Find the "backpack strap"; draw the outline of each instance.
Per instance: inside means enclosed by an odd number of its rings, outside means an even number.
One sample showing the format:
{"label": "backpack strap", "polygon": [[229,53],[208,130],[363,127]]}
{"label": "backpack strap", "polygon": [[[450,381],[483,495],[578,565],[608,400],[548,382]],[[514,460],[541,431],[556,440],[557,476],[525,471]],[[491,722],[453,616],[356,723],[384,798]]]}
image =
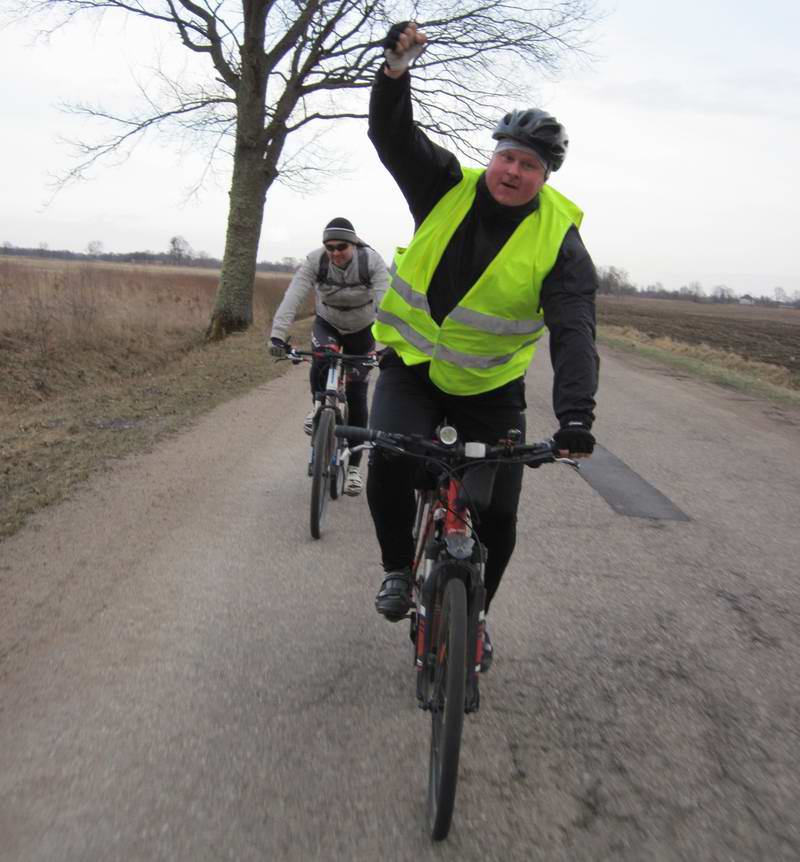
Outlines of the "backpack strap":
{"label": "backpack strap", "polygon": [[358,260],[359,280],[365,287],[370,288],[372,285],[369,270],[369,265],[367,249],[365,246],[358,246],[357,250]]}
{"label": "backpack strap", "polygon": [[[368,288],[372,287],[372,282],[369,271],[369,262],[367,248],[366,246],[357,246],[357,259],[359,278],[359,283]],[[317,275],[317,283],[321,284],[328,283],[329,265],[329,259],[327,253],[323,250],[319,261]]]}
{"label": "backpack strap", "polygon": [[319,262],[317,276],[317,283],[322,284],[327,282],[329,267],[329,261],[327,253],[323,249]]}

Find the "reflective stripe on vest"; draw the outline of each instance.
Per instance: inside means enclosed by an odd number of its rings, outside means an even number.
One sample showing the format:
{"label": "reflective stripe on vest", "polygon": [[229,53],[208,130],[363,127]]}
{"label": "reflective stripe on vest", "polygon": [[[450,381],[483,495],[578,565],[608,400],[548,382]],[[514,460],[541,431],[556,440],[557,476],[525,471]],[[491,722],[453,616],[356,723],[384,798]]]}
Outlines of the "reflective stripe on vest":
{"label": "reflective stripe on vest", "polygon": [[407,365],[430,362],[430,377],[443,391],[464,396],[487,391],[523,375],[535,352],[536,343],[545,330],[539,302],[542,283],[554,264],[564,236],[572,224],[579,226],[583,214],[575,205],[547,185],[539,192],[539,207],[519,224],[508,241],[439,327],[432,318],[426,294],[433,274],[453,234],[472,206],[481,169],[463,169],[462,181],[440,199],[416,232],[408,249],[398,249],[390,273],[390,287],[383,298],[373,329],[376,340],[394,348]]}

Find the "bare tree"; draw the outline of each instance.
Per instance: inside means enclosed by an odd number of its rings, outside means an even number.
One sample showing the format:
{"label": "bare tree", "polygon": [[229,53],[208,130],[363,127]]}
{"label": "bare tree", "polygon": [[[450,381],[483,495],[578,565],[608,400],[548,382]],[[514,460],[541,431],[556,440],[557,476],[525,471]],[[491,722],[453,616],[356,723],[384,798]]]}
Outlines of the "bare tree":
{"label": "bare tree", "polygon": [[636,294],[638,289],[630,280],[629,274],[626,270],[612,266],[598,268],[598,292],[602,294],[614,295],[618,296]]}
{"label": "bare tree", "polygon": [[722,284],[714,286],[711,294],[714,299],[720,302],[732,302],[735,297],[734,291],[726,285]]}
{"label": "bare tree", "polygon": [[169,245],[169,249],[168,253],[171,259],[176,262],[181,262],[192,255],[192,250],[188,241],[180,235],[176,235],[170,238]]}
{"label": "bare tree", "polygon": [[[702,284],[698,281],[691,281],[687,287],[687,292],[695,301],[699,301],[705,294]],[[683,287],[680,291],[683,292]]]}
{"label": "bare tree", "polygon": [[477,129],[489,129],[497,119],[498,107],[527,101],[532,72],[554,72],[567,52],[584,49],[583,36],[592,20],[593,0],[555,0],[543,5],[527,0],[420,0],[398,6],[378,0],[16,0],[28,12],[53,12],[65,19],[94,10],[140,16],[173,30],[187,49],[207,58],[212,79],[194,88],[184,81],[163,79],[160,97],[148,95],[145,110],[136,116],[123,116],[97,108],[73,106],[75,110],[116,124],[119,131],[105,140],[80,144],[80,159],[62,180],[78,179],[100,159],[129,147],[134,139],[156,126],[168,124],[211,136],[211,151],[230,153],[224,142],[233,138],[233,168],[224,258],[208,338],[217,338],[250,325],[256,260],[267,192],[276,179],[314,181],[314,174],[283,151],[291,134],[308,143],[308,128],[344,118],[365,118],[366,98],[359,95],[369,88],[377,67],[380,43],[393,20],[416,19],[429,36],[429,48],[417,65],[413,89],[420,125],[455,145],[463,154],[477,154],[470,136]]}

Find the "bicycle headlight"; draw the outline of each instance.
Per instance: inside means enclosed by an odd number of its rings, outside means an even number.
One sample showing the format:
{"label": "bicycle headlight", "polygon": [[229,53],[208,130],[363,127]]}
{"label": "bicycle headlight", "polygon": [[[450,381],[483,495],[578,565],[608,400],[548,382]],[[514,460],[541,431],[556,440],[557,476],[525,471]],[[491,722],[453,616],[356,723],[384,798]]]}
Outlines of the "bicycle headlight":
{"label": "bicycle headlight", "polygon": [[470,458],[481,459],[486,456],[486,444],[479,442],[469,442],[465,444],[464,451],[465,457]]}
{"label": "bicycle headlight", "polygon": [[458,438],[457,430],[453,426],[443,425],[439,431],[439,439],[441,443],[447,446],[451,446],[455,444]]}

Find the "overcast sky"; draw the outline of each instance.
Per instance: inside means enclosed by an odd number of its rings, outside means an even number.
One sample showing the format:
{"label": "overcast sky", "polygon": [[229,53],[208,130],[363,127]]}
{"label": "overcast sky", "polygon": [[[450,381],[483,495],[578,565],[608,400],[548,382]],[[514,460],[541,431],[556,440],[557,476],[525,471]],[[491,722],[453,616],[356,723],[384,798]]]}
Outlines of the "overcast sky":
{"label": "overcast sky", "polygon": [[[671,290],[696,279],[707,291],[722,283],[737,291],[771,295],[777,285],[791,294],[800,288],[800,265],[795,251],[800,225],[800,63],[796,46],[800,25],[800,5],[793,0],[753,2],[713,0],[608,0],[606,18],[594,28],[593,63],[573,66],[556,81],[541,82],[537,101],[567,126],[571,142],[569,157],[551,183],[585,209],[582,234],[596,265],[624,268],[639,286],[660,282]],[[132,76],[143,59],[152,63],[151,32],[107,15],[101,24],[72,23],[45,44],[31,45],[31,29],[18,25],[0,29],[0,73],[3,82],[0,211],[0,242],[84,251],[89,241],[101,241],[106,251],[166,250],[171,235],[182,234],[195,250],[221,256],[224,244],[228,175],[213,177],[200,196],[185,200],[204,164],[195,153],[156,136],[140,145],[124,164],[95,171],[91,180],[65,190],[48,206],[48,171],[62,171],[70,165],[70,151],[60,138],[92,134],[88,121],[61,113],[58,103],[77,100],[119,106],[132,96]],[[395,245],[407,243],[413,226],[403,200],[366,140],[366,123],[349,122],[331,134],[333,175],[324,190],[303,194],[276,186],[269,192],[259,259],[301,257],[319,243],[323,225],[334,216],[348,216],[363,237],[389,260]]]}

